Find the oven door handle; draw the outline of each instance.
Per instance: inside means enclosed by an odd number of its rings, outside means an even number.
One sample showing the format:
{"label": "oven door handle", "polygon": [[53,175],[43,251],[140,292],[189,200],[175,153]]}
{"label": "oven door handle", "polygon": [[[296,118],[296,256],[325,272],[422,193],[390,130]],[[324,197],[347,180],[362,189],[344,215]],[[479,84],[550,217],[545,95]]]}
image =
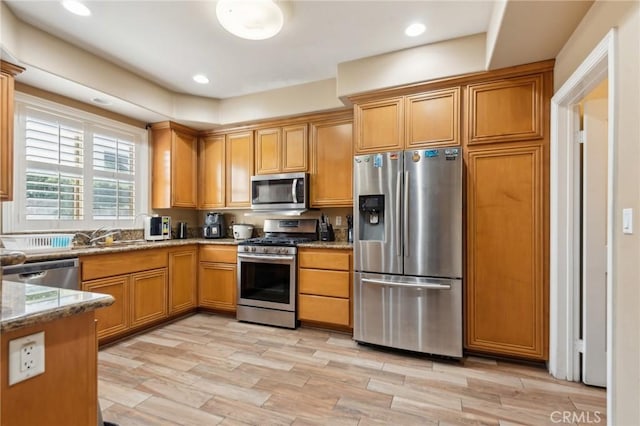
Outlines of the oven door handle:
{"label": "oven door handle", "polygon": [[293,256],[280,256],[258,255],[252,255],[238,254],[238,258],[240,259],[259,260],[273,260],[281,261],[283,260],[288,261],[292,261],[296,258]]}

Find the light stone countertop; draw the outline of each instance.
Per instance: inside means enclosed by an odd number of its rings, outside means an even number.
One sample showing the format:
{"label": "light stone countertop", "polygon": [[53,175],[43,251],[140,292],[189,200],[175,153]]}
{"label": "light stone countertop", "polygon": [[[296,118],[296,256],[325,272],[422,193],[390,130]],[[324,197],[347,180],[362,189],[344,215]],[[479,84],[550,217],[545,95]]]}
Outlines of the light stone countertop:
{"label": "light stone countertop", "polygon": [[0,306],[0,332],[6,332],[21,328],[51,321],[108,306],[114,303],[114,298],[109,295],[67,289],[63,289],[15,282],[3,280],[0,290],[1,299]]}
{"label": "light stone countertop", "polygon": [[[232,238],[213,239],[197,238],[190,238],[188,239],[176,239],[156,241],[141,241],[118,243],[118,241],[114,242],[111,246],[91,247],[87,247],[81,246],[70,249],[46,252],[42,253],[32,253],[26,252],[27,262],[31,262],[53,260],[111,253],[117,253],[158,248],[176,247],[188,245],[237,245],[239,241]],[[332,241],[330,242],[318,241],[300,244],[297,247],[314,248],[352,249],[354,244],[343,241]]]}

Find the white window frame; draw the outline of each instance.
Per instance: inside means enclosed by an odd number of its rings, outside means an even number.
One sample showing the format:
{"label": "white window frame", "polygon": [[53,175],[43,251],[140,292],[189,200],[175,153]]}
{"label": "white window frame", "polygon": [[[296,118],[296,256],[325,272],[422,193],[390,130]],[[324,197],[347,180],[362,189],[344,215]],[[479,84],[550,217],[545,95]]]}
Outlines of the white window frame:
{"label": "white window frame", "polygon": [[[14,201],[2,203],[2,217],[3,233],[41,231],[67,231],[88,230],[100,227],[110,227],[122,229],[133,229],[142,227],[142,218],[149,210],[149,155],[148,132],[144,129],[139,128],[91,113],[26,94],[18,92],[15,95],[14,151]],[[85,160],[83,170],[85,191],[84,196],[84,218],[80,220],[26,220],[26,175],[25,134],[26,108],[37,109],[49,114],[57,115],[62,118],[82,122],[85,134]],[[113,220],[109,219],[93,220],[91,208],[93,195],[91,189],[91,180],[93,176],[93,159],[92,152],[86,148],[92,145],[93,133],[105,133],[116,136],[120,135],[124,139],[133,138],[136,148],[135,199],[135,217],[131,220]]]}

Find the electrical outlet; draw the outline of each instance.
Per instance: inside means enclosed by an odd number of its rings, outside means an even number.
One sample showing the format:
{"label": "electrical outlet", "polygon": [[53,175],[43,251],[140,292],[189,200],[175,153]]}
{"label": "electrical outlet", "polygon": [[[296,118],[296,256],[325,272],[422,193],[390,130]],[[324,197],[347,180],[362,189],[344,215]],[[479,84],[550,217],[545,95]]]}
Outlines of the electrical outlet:
{"label": "electrical outlet", "polygon": [[9,341],[9,385],[15,384],[37,375],[44,373],[45,367],[44,332],[34,334]]}
{"label": "electrical outlet", "polygon": [[337,217],[336,215],[335,222],[336,226],[341,226],[342,224],[342,217],[338,215]]}

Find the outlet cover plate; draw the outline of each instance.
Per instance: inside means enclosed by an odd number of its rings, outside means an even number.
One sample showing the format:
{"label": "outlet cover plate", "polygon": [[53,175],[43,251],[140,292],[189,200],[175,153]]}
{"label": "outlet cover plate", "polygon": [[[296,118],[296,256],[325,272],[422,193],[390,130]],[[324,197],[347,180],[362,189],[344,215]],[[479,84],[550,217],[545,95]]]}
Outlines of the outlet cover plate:
{"label": "outlet cover plate", "polygon": [[16,384],[27,379],[38,375],[44,373],[45,369],[45,357],[44,332],[40,332],[9,341],[9,386]]}

